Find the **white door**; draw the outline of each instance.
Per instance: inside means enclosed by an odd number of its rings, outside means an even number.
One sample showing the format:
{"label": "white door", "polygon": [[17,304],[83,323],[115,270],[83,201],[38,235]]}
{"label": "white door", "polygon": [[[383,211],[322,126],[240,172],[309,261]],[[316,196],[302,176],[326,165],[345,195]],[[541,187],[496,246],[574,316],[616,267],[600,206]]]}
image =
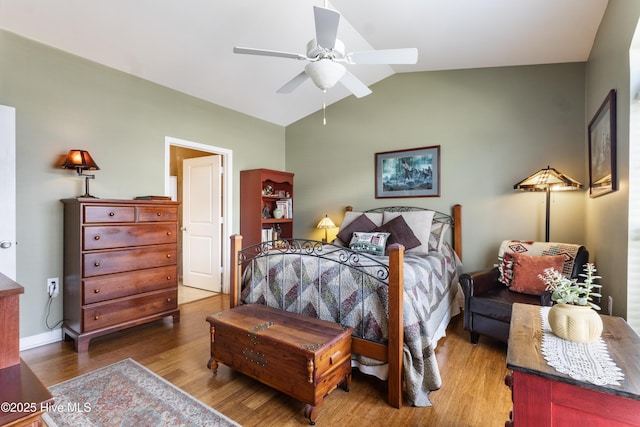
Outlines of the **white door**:
{"label": "white door", "polygon": [[2,207],[0,211],[0,272],[13,280],[16,280],[16,209],[15,202],[16,196],[15,163],[15,108],[6,106],[0,104],[0,200],[2,200]]}
{"label": "white door", "polygon": [[182,202],[183,224],[183,285],[221,293],[221,156],[207,156],[183,160],[183,187]]}

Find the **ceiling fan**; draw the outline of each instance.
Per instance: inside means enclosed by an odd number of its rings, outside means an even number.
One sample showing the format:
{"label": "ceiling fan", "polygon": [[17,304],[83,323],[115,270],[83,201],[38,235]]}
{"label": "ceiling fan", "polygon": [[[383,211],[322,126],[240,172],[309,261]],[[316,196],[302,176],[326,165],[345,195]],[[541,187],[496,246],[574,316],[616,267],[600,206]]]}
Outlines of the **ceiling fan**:
{"label": "ceiling fan", "polygon": [[307,44],[306,55],[286,52],[242,47],[234,47],[234,53],[278,57],[308,61],[303,71],[289,81],[276,92],[281,93],[289,93],[296,89],[309,78],[323,91],[333,87],[339,82],[358,98],[368,95],[372,92],[366,85],[346,69],[343,63],[352,64],[416,64],[418,53],[416,48],[361,51],[346,53],[344,45],[337,37],[337,33],[341,15],[339,12],[323,7],[314,6],[314,13],[316,38],[311,40]]}

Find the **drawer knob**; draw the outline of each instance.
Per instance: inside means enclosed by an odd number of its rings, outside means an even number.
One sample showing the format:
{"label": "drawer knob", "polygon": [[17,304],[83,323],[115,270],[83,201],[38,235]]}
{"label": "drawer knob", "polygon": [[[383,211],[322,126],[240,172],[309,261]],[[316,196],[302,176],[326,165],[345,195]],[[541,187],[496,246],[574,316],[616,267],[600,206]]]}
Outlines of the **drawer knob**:
{"label": "drawer knob", "polygon": [[513,390],[513,373],[510,373],[506,375],[504,379],[505,385],[506,385],[510,388],[509,389]]}
{"label": "drawer knob", "polygon": [[171,276],[167,276],[167,280],[171,280]]}
{"label": "drawer knob", "polygon": [[167,254],[166,258],[167,256],[167,258],[171,258],[171,254]]}
{"label": "drawer knob", "polygon": [[95,315],[94,320],[99,320],[100,319],[100,315]]}
{"label": "drawer knob", "polygon": [[100,265],[100,261],[95,261],[94,264],[95,267],[99,267]]}
{"label": "drawer knob", "polygon": [[100,235],[96,235],[95,237],[94,235],[94,240],[100,240]]}
{"label": "drawer knob", "polygon": [[162,214],[161,212],[157,212],[157,214],[155,214],[159,217],[163,215]]}
{"label": "drawer knob", "polygon": [[169,236],[173,235],[172,234],[171,231],[168,231],[166,234]]}
{"label": "drawer knob", "polygon": [[172,298],[167,298],[167,302],[171,302],[172,300]]}
{"label": "drawer knob", "polygon": [[98,294],[99,292],[100,294],[100,290],[101,289],[98,288],[94,289],[94,293]]}
{"label": "drawer knob", "polygon": [[109,216],[111,217],[115,216],[115,212],[111,211],[110,213],[109,211]]}

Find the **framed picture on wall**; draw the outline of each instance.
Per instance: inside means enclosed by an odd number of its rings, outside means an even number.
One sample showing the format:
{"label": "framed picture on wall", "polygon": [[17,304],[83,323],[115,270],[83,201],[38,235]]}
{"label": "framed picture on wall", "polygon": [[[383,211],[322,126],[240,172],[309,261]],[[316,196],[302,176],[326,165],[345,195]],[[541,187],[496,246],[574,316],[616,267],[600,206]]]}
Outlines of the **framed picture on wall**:
{"label": "framed picture on wall", "polygon": [[617,190],[616,155],[616,92],[613,88],[608,94],[588,126],[589,150],[589,194],[592,198],[600,196]]}
{"label": "framed picture on wall", "polygon": [[440,146],[430,146],[421,148],[375,153],[375,198],[422,197],[440,197]]}

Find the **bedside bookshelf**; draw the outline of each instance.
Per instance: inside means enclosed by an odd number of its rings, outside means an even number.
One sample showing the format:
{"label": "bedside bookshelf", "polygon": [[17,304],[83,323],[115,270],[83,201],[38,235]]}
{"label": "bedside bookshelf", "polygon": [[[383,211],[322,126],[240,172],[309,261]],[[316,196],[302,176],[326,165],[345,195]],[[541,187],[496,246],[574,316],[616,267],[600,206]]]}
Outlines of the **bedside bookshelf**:
{"label": "bedside bookshelf", "polygon": [[[281,231],[281,238],[292,238],[294,225],[293,205],[294,195],[294,173],[267,169],[255,169],[240,171],[240,233],[243,237],[243,248],[260,243],[263,239],[263,229],[267,229],[279,227]],[[283,218],[273,218],[273,212],[277,206],[277,202],[289,200],[289,207],[288,212],[283,212]],[[266,205],[270,218],[263,218],[263,211]]]}

